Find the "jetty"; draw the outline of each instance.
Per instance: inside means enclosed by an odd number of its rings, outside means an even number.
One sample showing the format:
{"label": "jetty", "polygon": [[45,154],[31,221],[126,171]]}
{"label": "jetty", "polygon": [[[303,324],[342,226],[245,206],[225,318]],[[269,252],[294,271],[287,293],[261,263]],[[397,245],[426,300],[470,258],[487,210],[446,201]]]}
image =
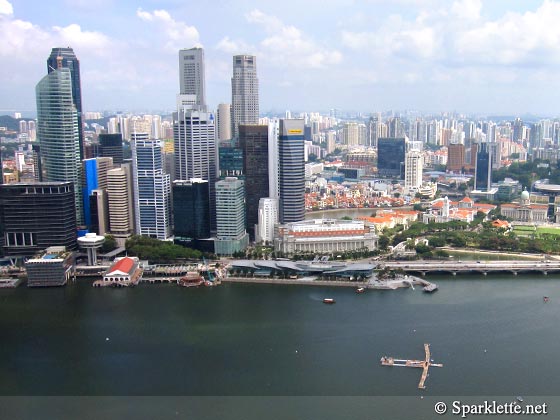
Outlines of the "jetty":
{"label": "jetty", "polygon": [[382,365],[387,366],[397,366],[406,367],[421,368],[423,369],[420,381],[418,385],[418,389],[425,389],[425,382],[428,376],[428,371],[431,366],[438,367],[443,367],[443,364],[433,363],[432,362],[430,350],[430,344],[424,344],[425,354],[425,360],[398,359],[391,357],[383,356],[380,361]]}

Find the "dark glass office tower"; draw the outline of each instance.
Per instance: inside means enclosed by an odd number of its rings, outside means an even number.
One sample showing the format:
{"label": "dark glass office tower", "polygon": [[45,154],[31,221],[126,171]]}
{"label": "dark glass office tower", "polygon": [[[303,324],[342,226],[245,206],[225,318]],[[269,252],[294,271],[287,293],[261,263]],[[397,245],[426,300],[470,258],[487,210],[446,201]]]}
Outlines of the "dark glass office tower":
{"label": "dark glass office tower", "polygon": [[122,134],[119,133],[115,134],[99,134],[99,157],[112,157],[114,165],[117,166],[123,163],[123,145]]}
{"label": "dark glass office tower", "polygon": [[208,181],[200,179],[192,179],[188,181],[180,180],[173,182],[173,203],[174,225],[174,237],[179,238],[204,239],[210,237],[210,218],[209,195],[209,185]]}
{"label": "dark glass office tower", "polygon": [[304,120],[298,120],[280,119],[278,150],[279,174],[279,215],[280,223],[285,223],[298,222],[304,220],[305,212],[305,177],[304,154]]}
{"label": "dark glass office tower", "polygon": [[491,173],[492,169],[491,162],[491,143],[479,143],[477,149],[476,159],[475,176],[475,183],[474,188],[478,191],[489,191],[491,184]]}
{"label": "dark glass office tower", "polygon": [[6,256],[32,256],[44,249],[51,246],[64,246],[68,249],[76,249],[76,217],[74,199],[74,185],[69,182],[50,182],[46,183],[26,184],[9,184],[0,186],[0,236],[2,243],[2,253]]}
{"label": "dark glass office tower", "polygon": [[391,177],[404,179],[404,165],[406,149],[406,143],[404,138],[378,138],[378,175],[385,177]]}
{"label": "dark glass office tower", "polygon": [[269,197],[269,179],[268,156],[268,125],[239,125],[239,145],[243,152],[243,172],[245,176],[246,221],[248,231],[253,241],[255,238],[255,226],[258,222],[258,208],[260,199]]}
{"label": "dark glass office tower", "polygon": [[82,101],[80,75],[80,70],[79,61],[71,47],[63,48],[57,47],[59,48],[52,48],[51,53],[47,60],[47,69],[49,74],[59,68],[58,61],[58,57],[61,57],[61,67],[70,69],[73,101],[77,111],[78,117],[79,144],[80,156],[80,160],[85,159],[84,142],[84,136],[82,114]]}

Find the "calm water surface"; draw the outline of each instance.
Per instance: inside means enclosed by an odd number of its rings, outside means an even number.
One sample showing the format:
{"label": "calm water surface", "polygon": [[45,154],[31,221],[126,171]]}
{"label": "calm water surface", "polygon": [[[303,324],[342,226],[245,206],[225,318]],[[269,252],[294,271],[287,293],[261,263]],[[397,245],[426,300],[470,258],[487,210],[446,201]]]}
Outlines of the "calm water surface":
{"label": "calm water surface", "polygon": [[[0,290],[0,392],[4,395],[179,395],[314,396],[557,395],[560,390],[559,334],[560,316],[560,278],[555,276],[520,276],[487,277],[434,277],[441,290],[431,295],[418,290],[370,291],[360,295],[348,288],[232,284],[203,289],[181,289],[172,285],[145,285],[129,289],[99,289],[82,282],[65,288]],[[423,343],[431,343],[433,358],[445,367],[431,369],[425,392],[417,390],[420,369],[382,367],[378,360],[383,355],[422,359],[424,354]],[[327,296],[336,299],[336,305],[324,305],[321,300]],[[542,303],[545,295],[550,297],[549,303]]]}

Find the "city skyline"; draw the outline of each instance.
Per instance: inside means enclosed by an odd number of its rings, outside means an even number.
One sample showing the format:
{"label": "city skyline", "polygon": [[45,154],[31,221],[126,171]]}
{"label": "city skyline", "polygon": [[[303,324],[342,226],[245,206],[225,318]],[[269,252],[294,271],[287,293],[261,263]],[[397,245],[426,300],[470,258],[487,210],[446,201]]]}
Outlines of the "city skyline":
{"label": "city skyline", "polygon": [[[178,89],[176,55],[180,48],[204,47],[207,61],[207,102],[212,109],[220,103],[230,103],[231,56],[242,54],[254,54],[259,62],[261,111],[303,110],[324,111],[333,108],[359,112],[412,109],[428,112],[451,110],[462,112],[553,115],[560,113],[553,94],[560,84],[555,78],[555,66],[560,56],[560,29],[554,23],[560,15],[560,1],[499,1],[459,0],[451,3],[440,0],[400,0],[386,4],[378,0],[362,2],[343,0],[326,5],[313,0],[297,7],[289,1],[281,4],[266,4],[249,1],[220,2],[211,13],[200,4],[187,5],[171,0],[165,2],[141,1],[136,3],[102,0],[93,6],[81,1],[58,0],[49,5],[31,4],[18,0],[0,0],[0,33],[6,41],[1,55],[11,64],[3,67],[0,113],[34,112],[33,87],[43,74],[44,59],[53,47],[72,47],[81,61],[84,111],[108,109],[173,109]],[[47,8],[64,11],[55,14],[47,13]],[[298,92],[296,103],[292,94]]]}

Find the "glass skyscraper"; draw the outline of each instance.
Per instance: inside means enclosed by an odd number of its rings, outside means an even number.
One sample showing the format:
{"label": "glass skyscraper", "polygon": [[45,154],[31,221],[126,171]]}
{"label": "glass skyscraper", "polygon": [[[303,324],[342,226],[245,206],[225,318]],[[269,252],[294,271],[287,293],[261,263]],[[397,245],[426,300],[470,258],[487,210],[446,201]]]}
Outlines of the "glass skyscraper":
{"label": "glass skyscraper", "polygon": [[239,130],[239,144],[243,154],[243,172],[245,176],[246,211],[247,229],[250,234],[252,239],[255,239],[255,226],[258,222],[259,199],[269,197],[269,179],[268,156],[268,126],[264,125],[240,125]]}
{"label": "glass skyscraper", "polygon": [[68,68],[58,68],[47,75],[36,85],[37,117],[37,133],[41,149],[42,168],[45,172],[43,179],[49,182],[72,182],[74,186],[76,213],[76,218],[79,226],[83,224],[83,210],[81,180],[81,166],[79,142],[78,115],[73,99],[72,88],[72,74]]}
{"label": "glass skyscraper", "polygon": [[406,148],[406,140],[403,138],[378,138],[378,173],[380,176],[404,179],[404,167]]}
{"label": "glass skyscraper", "polygon": [[84,144],[84,139],[82,115],[82,97],[81,92],[80,69],[79,61],[76,56],[72,48],[68,47],[64,48],[59,47],[51,49],[51,53],[47,60],[47,71],[50,73],[56,70],[60,67],[69,69],[71,76],[71,82],[73,103],[77,111],[80,159],[85,159]]}

